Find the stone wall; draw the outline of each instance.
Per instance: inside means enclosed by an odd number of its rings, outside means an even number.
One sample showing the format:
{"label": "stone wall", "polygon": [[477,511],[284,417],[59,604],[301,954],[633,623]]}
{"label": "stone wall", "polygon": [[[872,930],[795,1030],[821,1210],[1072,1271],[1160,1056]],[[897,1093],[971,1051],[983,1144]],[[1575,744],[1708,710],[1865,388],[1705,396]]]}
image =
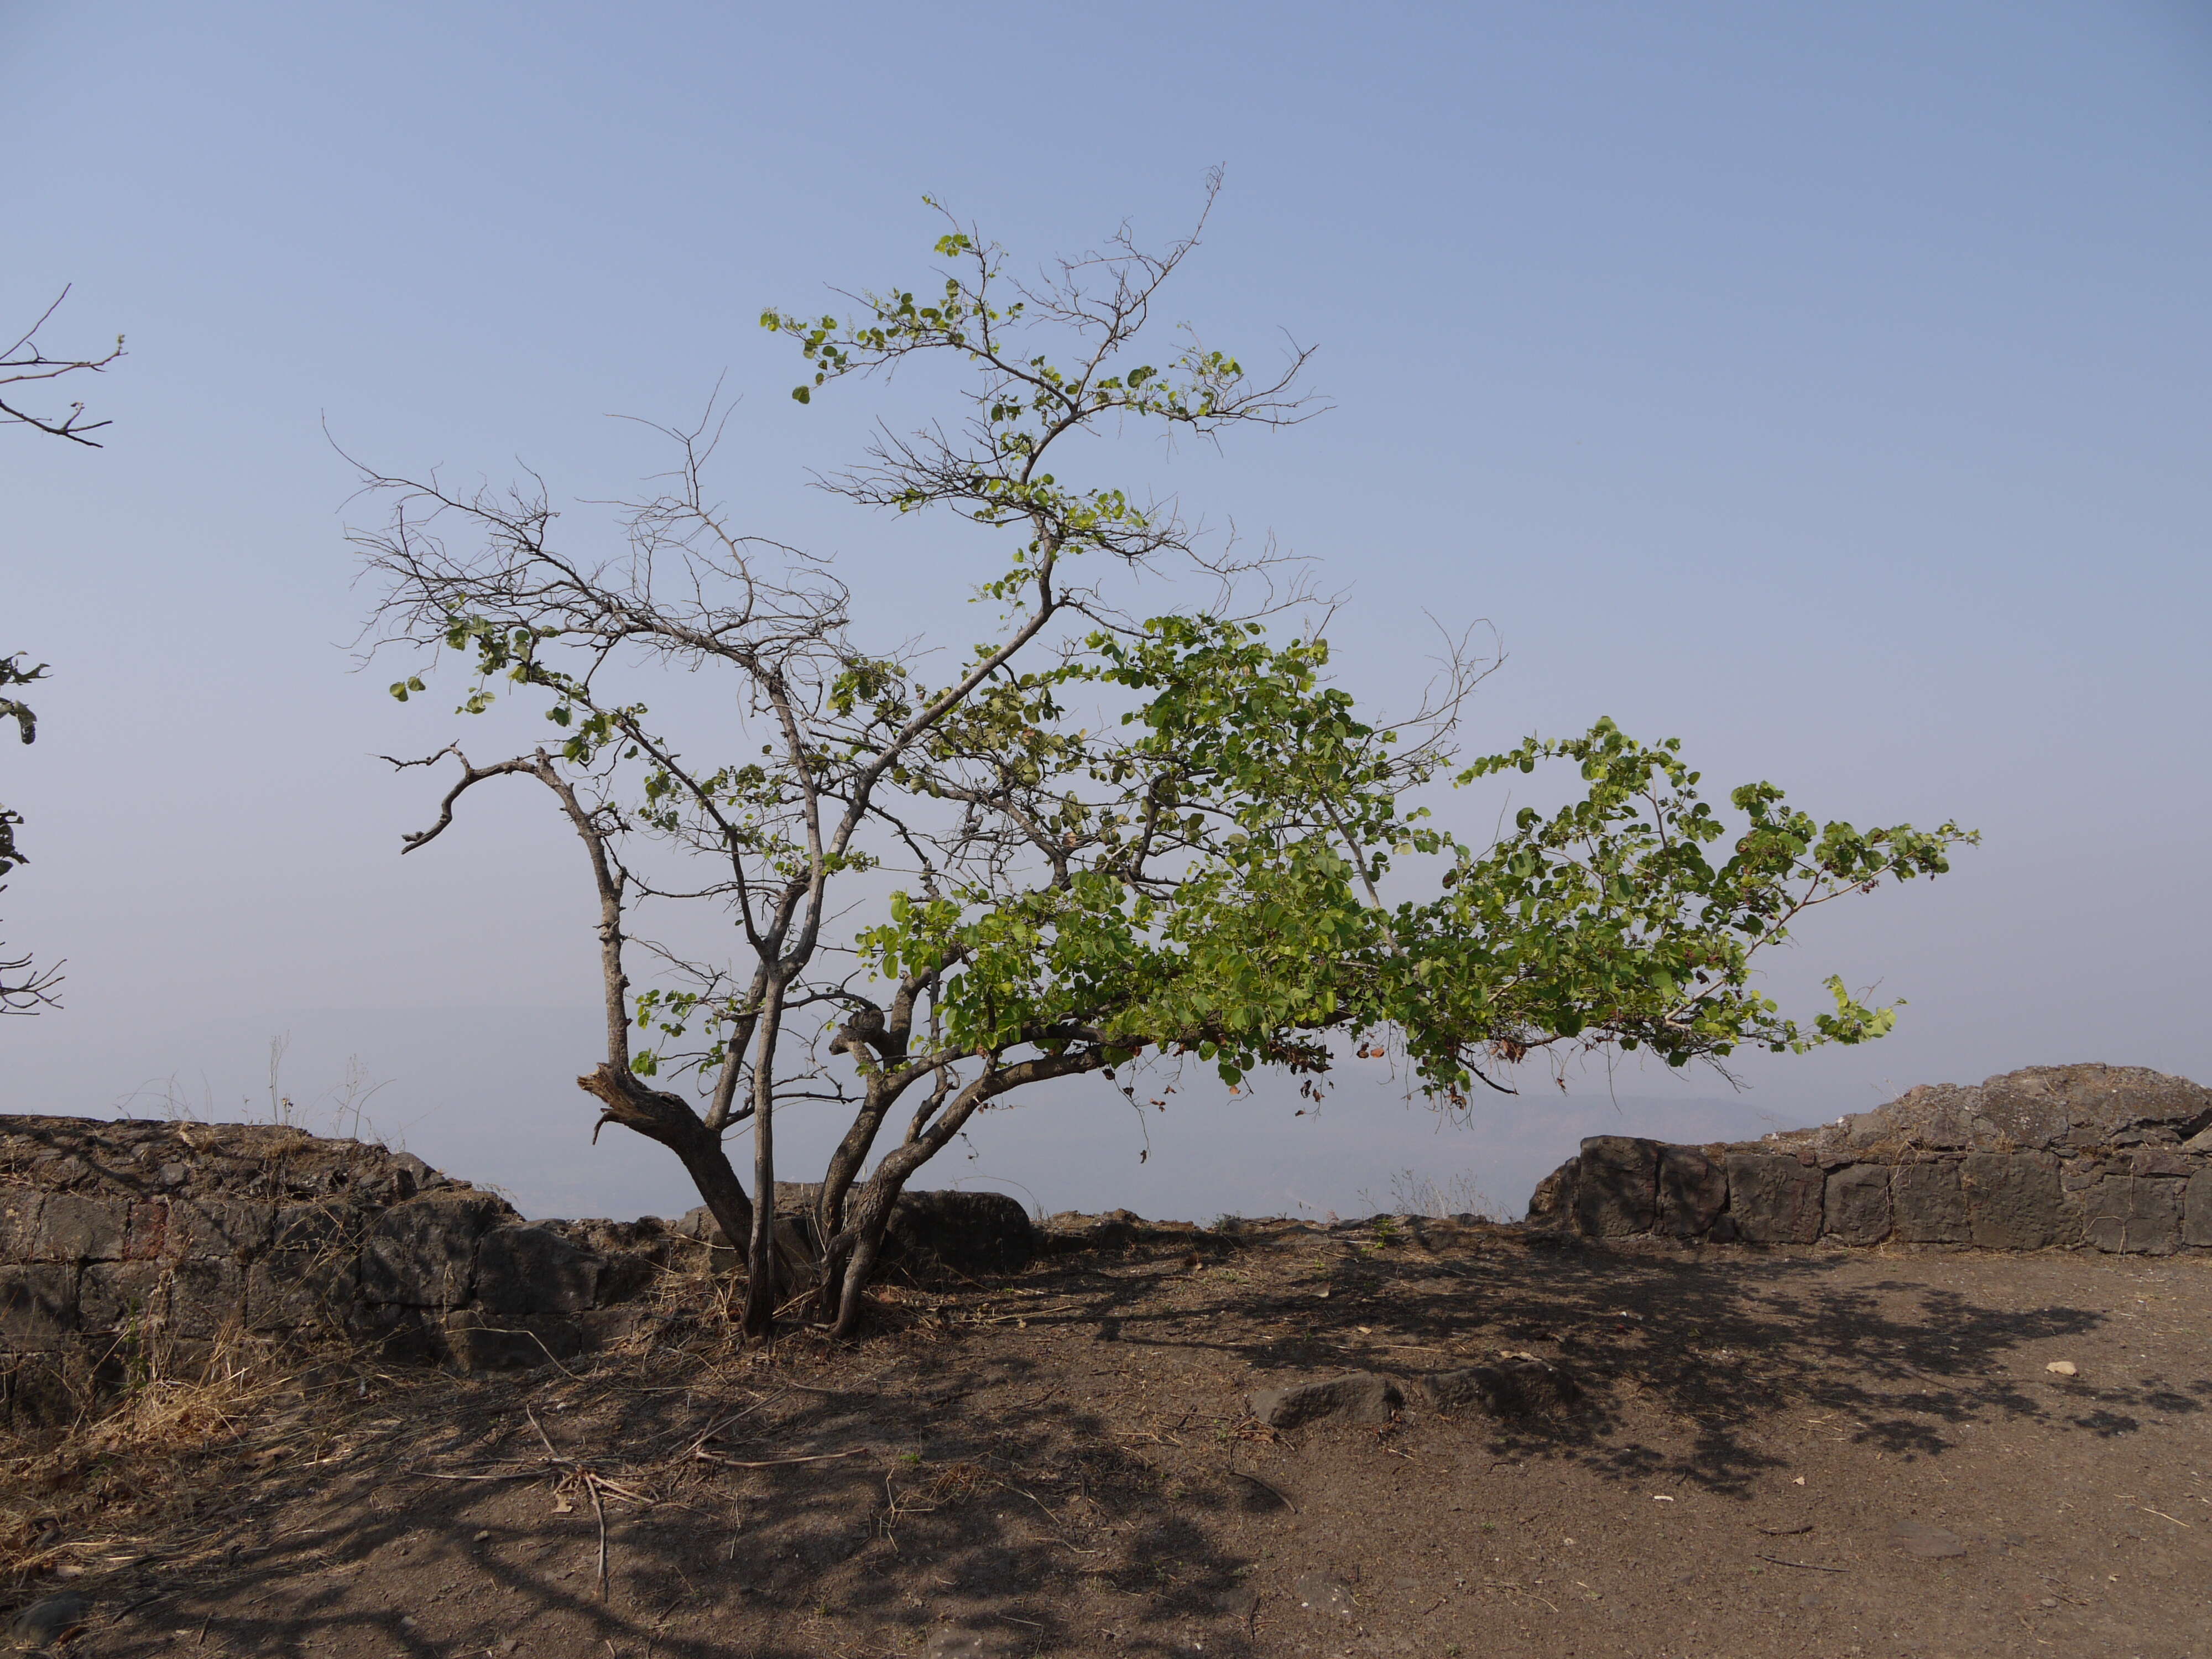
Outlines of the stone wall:
{"label": "stone wall", "polygon": [[[154,1369],[190,1370],[240,1336],[304,1346],[336,1340],[468,1370],[565,1359],[634,1329],[669,1272],[698,1274],[735,1267],[736,1256],[701,1209],[677,1221],[525,1221],[504,1199],[376,1145],[318,1138],[292,1127],[0,1115],[0,1416],[46,1415]],[[895,1206],[884,1260],[913,1276],[1018,1270],[1036,1250],[1037,1235],[1019,1204],[994,1193],[911,1193]],[[780,1186],[779,1211],[799,1209],[812,1189]]]}
{"label": "stone wall", "polygon": [[234,1335],[376,1343],[392,1354],[477,1366],[576,1353],[632,1321],[635,1300],[680,1242],[659,1224],[526,1224],[505,1200],[378,1146],[323,1139],[286,1127],[0,1116],[0,1398],[11,1410],[125,1380],[136,1368],[191,1365]]}
{"label": "stone wall", "polygon": [[2212,1248],[2212,1089],[2142,1068],[2080,1065],[2015,1071],[1972,1087],[1924,1085],[1876,1109],[1826,1126],[1771,1135],[1756,1143],[1695,1147],[1625,1137],[1595,1137],[1538,1187],[1530,1202],[1529,1224],[1597,1238],[1650,1237],[1712,1243],[1966,1245],[2007,1250],[2074,1248],[2157,1255]]}

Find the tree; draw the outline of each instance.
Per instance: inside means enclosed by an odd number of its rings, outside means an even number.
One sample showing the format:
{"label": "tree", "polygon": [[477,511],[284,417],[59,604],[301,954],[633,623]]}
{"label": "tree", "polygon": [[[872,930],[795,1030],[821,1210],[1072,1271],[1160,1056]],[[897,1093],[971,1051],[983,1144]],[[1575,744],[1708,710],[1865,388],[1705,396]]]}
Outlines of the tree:
{"label": "tree", "polygon": [[[17,386],[51,381],[80,371],[101,372],[125,354],[123,337],[118,336],[112,349],[97,358],[48,358],[36,343],[36,336],[68,295],[66,287],[24,335],[0,356],[0,424],[25,424],[47,434],[94,447],[102,447],[88,434],[112,423],[86,421],[83,403],[76,402],[59,416],[34,416],[10,401]],[[31,954],[9,956],[0,944],[0,1014],[21,1016],[58,1005],[58,969],[40,969]],[[18,844],[15,830],[25,821],[19,812],[0,805],[0,877],[29,860]],[[48,665],[26,667],[21,653],[0,657],[0,689],[27,684],[47,675]],[[13,720],[22,744],[35,741],[35,714],[20,699],[0,696],[0,720]]]}
{"label": "tree", "polygon": [[[33,1014],[43,1007],[57,1006],[56,993],[62,979],[58,968],[39,969],[32,955],[9,956],[0,945],[0,1015]],[[15,831],[24,820],[20,813],[0,805],[0,878],[29,860],[18,844]],[[46,676],[48,665],[27,665],[19,653],[0,657],[0,689],[27,685]],[[22,744],[35,741],[37,716],[28,705],[15,697],[0,696],[0,721],[13,721]]]}
{"label": "tree", "polygon": [[102,447],[90,434],[112,423],[108,421],[87,422],[82,401],[74,402],[59,414],[34,414],[21,405],[20,387],[50,382],[74,374],[102,372],[125,355],[124,338],[118,334],[112,347],[97,357],[47,357],[35,338],[67,297],[70,289],[66,287],[20,339],[0,355],[0,424],[15,423],[27,425],[40,432],[92,447]]}
{"label": "tree", "polygon": [[[796,1272],[815,1274],[817,1316],[851,1334],[899,1191],[979,1113],[1032,1085],[1098,1071],[1134,1099],[1135,1066],[1207,1066],[1229,1087],[1273,1067],[1316,1090],[1343,1054],[1401,1054],[1422,1088],[1449,1110],[1541,1050],[1650,1048],[1672,1065],[1881,1036],[1894,1016],[1832,986],[1835,1009],[1800,1024],[1753,985],[1753,962],[1808,908],[1886,880],[1941,873],[1964,831],[1818,824],[1763,782],[1734,793],[1741,830],[1727,832],[1672,742],[1645,746],[1603,721],[1587,735],[1456,763],[1450,735],[1480,665],[1455,649],[1417,718],[1379,726],[1326,679],[1328,647],[1311,627],[1274,643],[1267,618],[1308,612],[1235,599],[1268,565],[1205,552],[1171,505],[1060,478],[1088,438],[1135,422],[1209,439],[1311,414],[1294,389],[1308,351],[1264,377],[1189,334],[1163,356],[1146,355],[1156,302],[1197,237],[1150,254],[1127,236],[1022,283],[981,234],[952,222],[935,250],[950,266],[934,289],[860,294],[854,320],[763,313],[806,363],[799,404],[842,382],[939,358],[957,371],[957,421],[879,441],[826,488],[865,507],[953,513],[999,552],[974,592],[999,614],[995,629],[942,669],[920,647],[865,643],[850,593],[824,560],[738,532],[707,490],[718,418],[667,434],[678,459],[667,488],[625,505],[620,550],[594,557],[565,547],[543,482],[502,495],[364,471],[391,516],[354,538],[382,589],[365,640],[416,654],[392,695],[409,702],[441,660],[469,676],[459,713],[482,714],[504,684],[526,689],[556,730],[543,746],[480,765],[455,745],[394,766],[455,766],[436,817],[404,850],[436,841],[470,790],[501,777],[534,779],[581,841],[596,892],[605,1058],[579,1081],[613,1122],[669,1146],[730,1238],[748,1240],[745,1328],[765,1333]],[[1580,767],[1583,799],[1476,848],[1437,826],[1411,793],[1550,760]],[[779,1236],[773,1205],[778,1115],[826,1109],[845,1124],[799,1242]],[[1216,601],[1138,618],[1116,597],[1155,571],[1218,577]],[[716,675],[727,712],[682,732],[651,710],[645,685]],[[754,1138],[750,1193],[724,1149],[740,1125]],[[655,906],[688,931],[681,942],[643,931]]]}

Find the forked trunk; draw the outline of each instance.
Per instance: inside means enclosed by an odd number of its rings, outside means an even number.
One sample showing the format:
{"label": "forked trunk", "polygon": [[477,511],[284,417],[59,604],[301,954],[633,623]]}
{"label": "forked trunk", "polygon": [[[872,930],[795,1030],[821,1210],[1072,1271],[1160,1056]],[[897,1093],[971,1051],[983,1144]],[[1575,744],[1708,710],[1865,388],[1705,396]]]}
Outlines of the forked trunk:
{"label": "forked trunk", "polygon": [[751,1237],[756,1209],[728,1158],[719,1135],[708,1128],[686,1102],[672,1094],[646,1088],[629,1073],[603,1063],[593,1073],[577,1078],[578,1085],[604,1103],[605,1117],[668,1147],[679,1159],[726,1237],[734,1241]]}
{"label": "forked trunk", "polygon": [[824,1316],[833,1316],[832,1337],[846,1340],[854,1334],[859,1322],[862,1297],[878,1261],[892,1206],[897,1195],[896,1187],[882,1193],[872,1182],[855,1202],[848,1228],[838,1242],[848,1246],[842,1257],[828,1261],[818,1304]]}

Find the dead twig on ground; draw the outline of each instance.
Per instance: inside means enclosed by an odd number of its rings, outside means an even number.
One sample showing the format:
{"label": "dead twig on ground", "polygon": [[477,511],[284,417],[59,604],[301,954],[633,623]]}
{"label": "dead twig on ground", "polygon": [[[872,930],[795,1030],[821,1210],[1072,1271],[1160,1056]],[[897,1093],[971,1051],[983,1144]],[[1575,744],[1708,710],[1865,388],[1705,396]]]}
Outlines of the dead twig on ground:
{"label": "dead twig on ground", "polygon": [[2148,1506],[2135,1504],[2131,1505],[2142,1512],[2150,1514],[2186,1528],[2191,1528],[2192,1524]]}
{"label": "dead twig on ground", "polygon": [[710,1452],[701,1447],[693,1455],[696,1460],[737,1468],[752,1469],[828,1462],[866,1454],[872,1448],[863,1447],[833,1453],[754,1461],[737,1460]]}
{"label": "dead twig on ground", "polygon": [[597,1528],[597,1583],[600,1600],[608,1600],[611,1595],[607,1530],[602,1490],[641,1508],[652,1503],[650,1497],[607,1479],[578,1460],[558,1453],[530,1407],[525,1405],[526,1416],[545,1449],[547,1466],[561,1473],[555,1489],[556,1503],[563,1501],[560,1488],[572,1481],[582,1487],[593,1510]]}

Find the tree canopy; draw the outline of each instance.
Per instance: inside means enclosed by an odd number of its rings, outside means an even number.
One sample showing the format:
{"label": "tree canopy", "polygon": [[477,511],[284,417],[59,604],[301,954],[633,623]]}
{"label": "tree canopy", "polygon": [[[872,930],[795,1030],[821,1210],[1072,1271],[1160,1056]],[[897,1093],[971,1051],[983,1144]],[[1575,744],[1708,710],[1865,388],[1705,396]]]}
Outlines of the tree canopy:
{"label": "tree canopy", "polygon": [[[1586,734],[1462,758],[1453,733],[1484,664],[1452,647],[1428,704],[1407,720],[1377,723],[1329,678],[1324,614],[1277,592],[1267,562],[1209,549],[1170,504],[1075,476],[1077,437],[1155,426],[1212,439],[1307,418],[1301,349],[1267,375],[1185,331],[1155,346],[1157,300],[1198,238],[1148,253],[1127,236],[1023,283],[980,233],[948,221],[934,283],[856,295],[850,317],[763,313],[805,365],[796,402],[927,358],[957,371],[945,419],[878,441],[826,488],[871,508],[957,514],[990,553],[967,583],[998,623],[959,655],[872,640],[831,562],[740,532],[706,486],[719,418],[666,434],[678,457],[669,486],[625,505],[621,545],[597,556],[566,545],[542,484],[501,494],[368,471],[390,516],[355,539],[383,586],[368,641],[418,659],[392,694],[414,700],[439,665],[464,678],[458,713],[482,714],[507,686],[538,702],[553,729],[544,744],[481,765],[453,746],[404,767],[452,763],[459,773],[414,851],[445,832],[465,793],[496,777],[535,779],[581,839],[598,901],[605,1055],[581,1082],[614,1121],[669,1146],[731,1237],[748,1239],[748,1328],[764,1332],[794,1273],[815,1278],[822,1317],[852,1331],[894,1200],[908,1180],[992,1102],[1040,1082],[1149,1060],[1203,1066],[1230,1086],[1269,1067],[1316,1080],[1350,1050],[1402,1054],[1419,1089],[1454,1108],[1543,1050],[1647,1049],[1672,1065],[1879,1037],[1895,1017],[1832,981],[1832,1009],[1788,1015],[1758,988],[1755,964],[1809,908],[1881,883],[1940,874],[1966,831],[1816,821],[1764,781],[1732,791],[1733,822],[1705,801],[1676,743],[1641,744],[1604,720]],[[1549,764],[1577,769],[1581,798],[1481,844],[1462,840],[1417,802],[1432,789]],[[804,1230],[780,1231],[772,1212],[777,1117],[832,1110],[846,1126]],[[708,674],[728,692],[712,718],[663,719],[648,701],[665,676]],[[1143,615],[1149,573],[1214,576],[1218,599]],[[714,919],[680,945],[653,930],[672,911]],[[754,1142],[750,1194],[724,1149],[741,1125]]]}

